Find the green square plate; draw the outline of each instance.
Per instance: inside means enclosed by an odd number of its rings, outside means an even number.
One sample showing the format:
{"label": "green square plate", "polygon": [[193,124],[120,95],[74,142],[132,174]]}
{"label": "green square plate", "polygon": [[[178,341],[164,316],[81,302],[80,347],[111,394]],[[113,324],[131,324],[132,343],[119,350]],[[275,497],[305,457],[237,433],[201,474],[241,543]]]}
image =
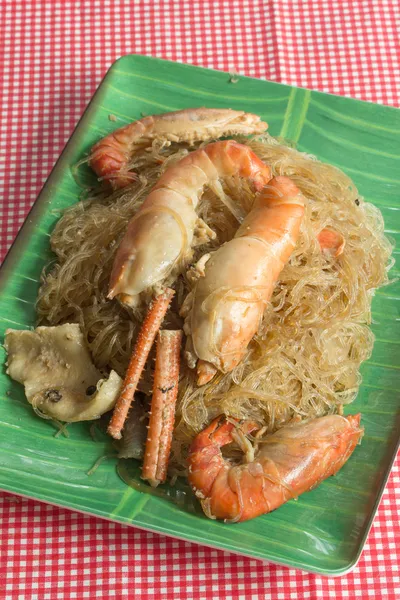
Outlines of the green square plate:
{"label": "green square plate", "polygon": [[[350,412],[361,411],[366,431],[362,444],[337,476],[326,481],[317,489],[287,504],[272,514],[239,525],[226,525],[186,511],[165,500],[128,488],[116,474],[114,461],[106,461],[90,478],[85,473],[95,460],[105,452],[106,443],[91,441],[88,424],[77,424],[69,428],[70,438],[55,437],[48,423],[36,417],[25,399],[21,385],[11,382],[2,366],[0,413],[0,487],[9,491],[131,525],[241,554],[327,575],[342,575],[356,564],[369,530],[396,453],[400,407],[400,321],[399,314],[400,284],[395,284],[377,292],[373,303],[374,331],[377,337],[372,358],[362,366],[363,386]],[[83,157],[95,141],[115,128],[140,117],[142,112],[149,114],[200,105],[241,109],[258,114],[268,122],[271,134],[293,140],[299,148],[339,167],[352,177],[364,197],[378,206],[383,213],[388,234],[394,238],[399,237],[400,183],[400,110],[240,76],[237,83],[229,83],[229,74],[141,56],[125,56],[111,67],[77,127],[41,193],[5,262],[1,276],[0,329],[31,327],[35,320],[34,306],[41,269],[50,260],[49,235],[62,209],[76,202],[81,191],[71,174],[70,167]],[[5,353],[1,347],[0,362],[4,365]],[[110,113],[118,117],[118,122],[109,121]]]}

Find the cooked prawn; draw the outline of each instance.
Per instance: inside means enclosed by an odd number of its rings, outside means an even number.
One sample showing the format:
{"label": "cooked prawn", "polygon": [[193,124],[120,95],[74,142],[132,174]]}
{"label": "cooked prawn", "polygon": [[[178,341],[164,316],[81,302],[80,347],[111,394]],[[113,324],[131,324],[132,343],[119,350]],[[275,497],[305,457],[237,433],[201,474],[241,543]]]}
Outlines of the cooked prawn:
{"label": "cooked prawn", "polygon": [[314,488],[326,478],[338,472],[348,459],[363,435],[363,429],[360,425],[360,414],[352,416],[344,417],[337,415],[330,415],[286,426],[261,440],[261,448],[250,463],[234,466],[222,456],[221,447],[234,441],[236,428],[242,426],[223,417],[217,418],[204,430],[196,436],[190,448],[188,457],[189,471],[189,481],[193,490],[201,502],[205,514],[211,518],[222,519],[233,522],[244,521],[272,511],[291,499]]}
{"label": "cooked prawn", "polygon": [[192,257],[192,247],[213,238],[214,234],[201,219],[197,217],[196,208],[204,187],[209,186],[221,194],[221,185],[220,180],[232,175],[238,175],[248,179],[256,191],[261,189],[270,180],[270,168],[261,161],[248,147],[230,140],[210,144],[189,154],[165,171],[151,191],[140,209],[131,220],[117,251],[112,271],[108,297],[112,298],[118,295],[121,301],[130,305],[136,305],[140,292],[152,290],[156,286],[171,283],[178,272],[183,269]]}
{"label": "cooked prawn", "polygon": [[190,336],[187,353],[192,364],[199,358],[197,369],[199,386],[207,382],[219,371],[230,372],[242,359],[250,342],[257,330],[280,273],[295,247],[304,213],[304,198],[291,180],[282,176],[273,178],[257,197],[253,207],[237,231],[235,237],[210,255],[206,264],[203,257],[200,267],[200,275],[189,300],[184,303],[182,315],[186,317],[185,332]]}
{"label": "cooked prawn", "polygon": [[173,142],[186,142],[190,144],[199,141],[206,141],[221,137],[240,134],[247,135],[264,132],[267,128],[267,124],[261,121],[260,116],[230,109],[212,109],[204,108],[192,108],[158,115],[148,116],[127,125],[113,132],[95,144],[91,150],[89,164],[98,176],[109,182],[114,189],[125,187],[135,180],[136,175],[128,170],[128,162],[138,150],[150,145],[154,139],[166,144]]}

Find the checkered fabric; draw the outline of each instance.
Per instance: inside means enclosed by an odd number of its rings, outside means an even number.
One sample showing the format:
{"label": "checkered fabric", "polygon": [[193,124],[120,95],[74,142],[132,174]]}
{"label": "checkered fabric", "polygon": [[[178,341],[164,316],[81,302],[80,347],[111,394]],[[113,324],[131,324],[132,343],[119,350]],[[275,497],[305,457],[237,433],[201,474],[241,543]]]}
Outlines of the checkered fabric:
{"label": "checkered fabric", "polygon": [[[1,160],[0,253],[2,259],[81,114],[111,62],[126,53],[146,54],[269,79],[400,107],[400,56],[399,52],[400,0],[185,0],[23,1],[1,0],[1,59],[0,64],[2,88],[1,117]],[[398,461],[394,468],[359,565],[348,576],[327,579],[166,538],[6,494],[0,495],[1,528],[0,535],[0,598],[10,600],[62,600],[90,598],[191,599],[338,599],[350,597],[396,599],[400,597],[399,524],[400,482]]]}

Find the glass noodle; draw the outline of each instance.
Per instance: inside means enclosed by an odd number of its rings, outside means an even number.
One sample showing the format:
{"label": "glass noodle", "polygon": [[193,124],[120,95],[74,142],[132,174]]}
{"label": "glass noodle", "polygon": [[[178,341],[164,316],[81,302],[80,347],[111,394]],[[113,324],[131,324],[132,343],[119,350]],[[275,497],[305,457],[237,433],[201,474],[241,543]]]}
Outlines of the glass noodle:
{"label": "glass noodle", "polygon": [[[288,146],[265,134],[250,140],[237,137],[237,141],[248,144],[259,157],[271,166],[274,175],[285,175],[293,179],[307,199],[306,212],[299,241],[289,261],[282,272],[257,334],[250,344],[245,359],[229,374],[219,374],[207,385],[197,388],[193,371],[182,361],[180,386],[171,462],[174,473],[184,472],[187,447],[194,435],[214,417],[222,413],[241,418],[258,419],[272,432],[297,415],[303,418],[337,412],[355,399],[361,382],[359,364],[369,357],[373,346],[373,335],[368,326],[371,321],[371,301],[375,288],[388,283],[392,246],[383,233],[383,219],[378,208],[363,201],[353,183],[344,173]],[[130,187],[107,196],[100,192],[68,209],[57,224],[51,237],[52,248],[58,261],[44,276],[37,303],[40,324],[56,325],[67,322],[79,322],[86,338],[96,366],[106,371],[113,369],[124,375],[145,308],[129,312],[116,301],[105,300],[114,255],[128,222],[135,214],[162,171],[188,152],[184,144],[163,148],[156,146],[136,156],[134,166],[140,177]],[[217,238],[205,246],[195,248],[192,262],[234,236],[238,222],[221,198],[224,193],[236,207],[235,214],[247,214],[254,200],[254,192],[244,181],[234,177],[223,183],[223,190],[206,190],[199,204],[199,215],[217,233]],[[316,236],[325,227],[333,228],[344,236],[346,245],[343,253],[338,259],[321,252]],[[179,309],[190,288],[190,280],[184,273],[172,283],[177,291],[166,326],[182,327]],[[152,360],[148,364],[139,388],[150,395],[152,383]]]}

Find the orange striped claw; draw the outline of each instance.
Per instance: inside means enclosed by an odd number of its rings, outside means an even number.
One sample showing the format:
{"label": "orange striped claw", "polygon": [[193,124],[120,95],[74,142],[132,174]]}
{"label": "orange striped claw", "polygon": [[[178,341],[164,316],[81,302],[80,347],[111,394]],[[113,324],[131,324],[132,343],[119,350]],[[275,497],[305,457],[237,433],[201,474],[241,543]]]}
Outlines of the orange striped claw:
{"label": "orange striped claw", "polygon": [[343,235],[339,232],[335,230],[329,228],[325,228],[318,234],[317,238],[320,245],[322,251],[328,253],[335,258],[336,258],[342,254],[345,246],[345,241]]}
{"label": "orange striped claw", "polygon": [[174,425],[176,400],[178,392],[180,359],[180,353],[182,338],[182,331],[163,330],[158,333],[154,383],[149,425],[142,471],[142,478],[148,481],[152,487],[156,487],[161,483],[165,482],[166,478]]}
{"label": "orange striped claw", "polygon": [[175,292],[172,289],[166,288],[163,293],[156,297],[152,302],[139,332],[125,378],[121,393],[114,408],[114,411],[107,430],[109,434],[115,439],[119,439],[122,437],[121,433],[141,375],[150,351]]}

